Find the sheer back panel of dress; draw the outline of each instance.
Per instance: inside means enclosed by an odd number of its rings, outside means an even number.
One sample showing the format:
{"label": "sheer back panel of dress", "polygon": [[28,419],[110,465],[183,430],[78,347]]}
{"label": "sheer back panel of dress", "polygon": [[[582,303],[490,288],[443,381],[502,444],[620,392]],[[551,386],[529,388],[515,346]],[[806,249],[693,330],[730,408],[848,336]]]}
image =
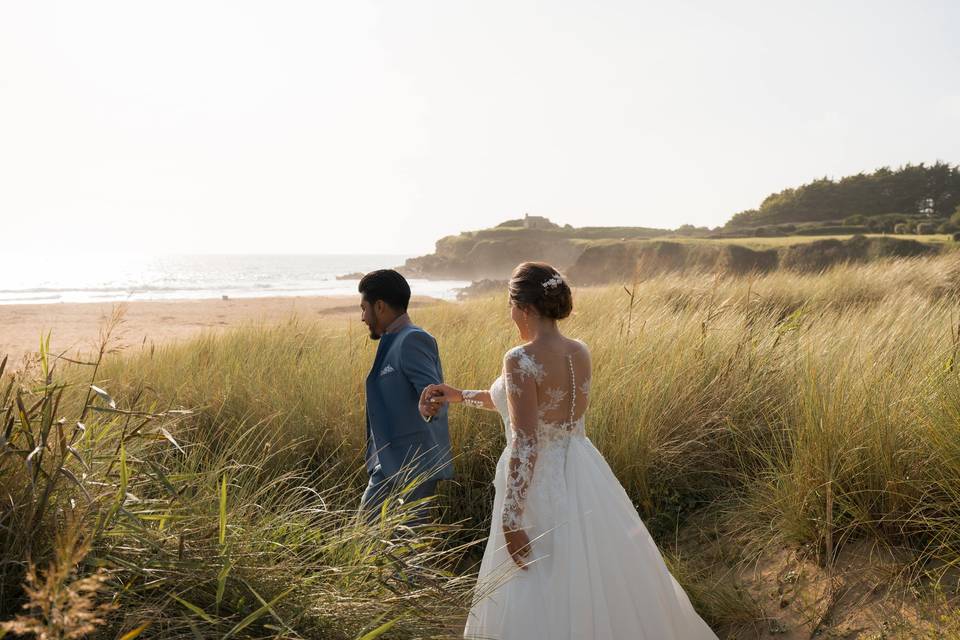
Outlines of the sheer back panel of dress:
{"label": "sheer back panel of dress", "polygon": [[578,343],[573,343],[578,345],[561,354],[532,346],[522,347],[524,357],[528,358],[531,371],[535,366],[540,374],[536,377],[538,420],[542,425],[570,429],[583,419],[589,400],[590,360],[586,348]]}

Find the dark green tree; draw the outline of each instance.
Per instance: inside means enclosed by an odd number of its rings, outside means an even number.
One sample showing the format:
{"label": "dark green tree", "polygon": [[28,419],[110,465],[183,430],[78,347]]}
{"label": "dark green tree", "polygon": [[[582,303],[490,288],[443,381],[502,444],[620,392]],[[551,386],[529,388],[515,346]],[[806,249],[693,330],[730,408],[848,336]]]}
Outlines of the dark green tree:
{"label": "dark green tree", "polygon": [[842,178],[837,181],[824,177],[796,188],[788,188],[766,197],[757,209],[748,210],[735,214],[724,227],[729,230],[784,223],[839,221],[862,215],[864,225],[870,217],[896,212],[929,219],[946,218],[960,206],[960,166],[938,161],[932,165],[921,163],[917,165],[908,164],[894,170],[884,166],[869,174],[860,173]]}

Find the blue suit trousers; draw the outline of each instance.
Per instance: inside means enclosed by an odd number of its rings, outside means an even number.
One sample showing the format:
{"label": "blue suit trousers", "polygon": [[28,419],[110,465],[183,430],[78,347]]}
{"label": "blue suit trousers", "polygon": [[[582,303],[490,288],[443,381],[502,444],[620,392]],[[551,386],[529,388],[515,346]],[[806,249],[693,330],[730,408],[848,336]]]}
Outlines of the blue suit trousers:
{"label": "blue suit trousers", "polygon": [[[368,484],[361,499],[360,509],[371,523],[378,518],[384,500],[391,494],[395,494],[398,489],[397,476],[388,479],[382,472],[381,468],[378,463],[369,477]],[[411,501],[436,494],[437,479],[423,481],[411,490],[399,496],[406,501]],[[419,506],[406,523],[411,526],[426,524],[431,520],[433,501],[429,504]]]}

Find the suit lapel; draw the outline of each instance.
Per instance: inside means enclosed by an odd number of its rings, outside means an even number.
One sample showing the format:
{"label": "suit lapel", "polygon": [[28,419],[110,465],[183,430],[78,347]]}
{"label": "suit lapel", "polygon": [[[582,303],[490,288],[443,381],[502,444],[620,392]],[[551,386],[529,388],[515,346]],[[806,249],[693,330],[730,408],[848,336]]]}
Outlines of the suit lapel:
{"label": "suit lapel", "polygon": [[386,334],[379,339],[374,362],[370,371],[367,376],[368,380],[372,379],[378,374],[380,365],[388,353],[393,342],[398,334]]}

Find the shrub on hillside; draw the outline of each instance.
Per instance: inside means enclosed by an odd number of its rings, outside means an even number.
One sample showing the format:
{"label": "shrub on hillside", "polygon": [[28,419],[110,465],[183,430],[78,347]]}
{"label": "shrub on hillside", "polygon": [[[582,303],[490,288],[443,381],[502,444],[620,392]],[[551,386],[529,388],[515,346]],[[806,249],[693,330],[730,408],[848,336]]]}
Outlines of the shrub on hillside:
{"label": "shrub on hillside", "polygon": [[871,238],[861,235],[856,235],[847,240],[829,239],[791,245],[781,249],[780,265],[785,268],[803,272],[817,272],[844,262],[863,262],[885,257],[911,257],[936,254],[939,250],[936,246],[912,240],[887,237]]}
{"label": "shrub on hillside", "polygon": [[912,225],[905,223],[898,223],[894,225],[894,233],[899,234],[907,234],[912,233]]}
{"label": "shrub on hillside", "polygon": [[783,248],[780,261],[782,267],[798,271],[807,272],[820,271],[836,263],[849,259],[849,253],[843,241],[835,239],[826,239],[805,243],[800,243]]}
{"label": "shrub on hillside", "polygon": [[[905,239],[890,237],[862,238],[866,242],[864,258],[868,261],[884,258],[904,258],[926,256],[932,256],[939,253],[941,248],[939,246],[910,239]],[[858,237],[853,237],[848,242],[854,242]]]}
{"label": "shrub on hillside", "polygon": [[778,253],[776,249],[756,250],[736,244],[726,244],[721,247],[715,263],[716,271],[739,275],[744,275],[748,273],[764,273],[776,269],[778,265]]}
{"label": "shrub on hillside", "polygon": [[926,222],[917,225],[916,229],[916,233],[920,235],[927,235],[932,234],[936,232],[936,225],[932,223]]}

